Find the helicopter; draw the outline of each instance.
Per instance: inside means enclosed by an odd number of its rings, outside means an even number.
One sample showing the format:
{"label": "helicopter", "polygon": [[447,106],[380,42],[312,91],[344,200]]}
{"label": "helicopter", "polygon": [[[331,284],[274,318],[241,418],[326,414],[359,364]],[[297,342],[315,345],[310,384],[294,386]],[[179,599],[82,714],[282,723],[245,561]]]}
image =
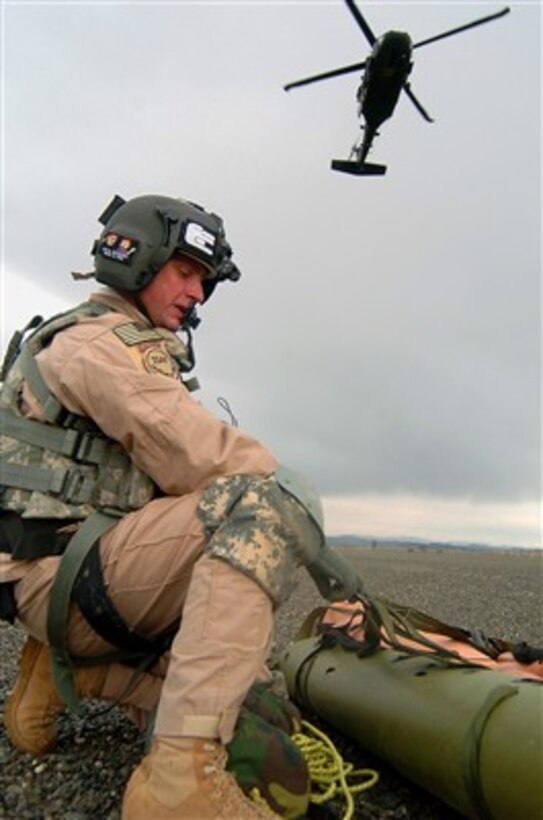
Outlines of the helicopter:
{"label": "helicopter", "polygon": [[349,158],[345,160],[335,159],[330,163],[333,170],[356,175],[383,175],[386,171],[386,165],[366,162],[366,158],[381,124],[392,116],[402,90],[404,91],[422,117],[428,122],[434,122],[412,91],[408,78],[413,67],[412,54],[413,50],[499,18],[510,12],[509,6],[495,13],[415,43],[407,33],[398,31],[389,31],[377,38],[358,7],[353,0],[344,1],[372,48],[370,55],[366,60],[291,82],[284,86],[285,91],[315,82],[362,70],[361,82],[357,90],[358,116],[364,120],[362,137],[353,145]]}

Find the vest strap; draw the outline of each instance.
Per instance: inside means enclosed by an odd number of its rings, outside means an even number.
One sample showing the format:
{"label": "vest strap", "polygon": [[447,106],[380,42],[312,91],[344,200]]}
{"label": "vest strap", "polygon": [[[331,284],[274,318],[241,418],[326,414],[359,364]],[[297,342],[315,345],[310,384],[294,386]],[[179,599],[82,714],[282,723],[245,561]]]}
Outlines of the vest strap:
{"label": "vest strap", "polygon": [[15,438],[28,444],[51,450],[65,456],[91,463],[100,464],[105,460],[108,444],[104,438],[87,432],[81,432],[72,428],[63,428],[18,416],[9,409],[0,407],[0,427],[2,434]]}
{"label": "vest strap", "polygon": [[[80,317],[90,317],[99,316],[112,310],[107,306],[98,302],[88,301],[83,303],[77,308],[58,314],[46,323],[39,326],[29,339],[22,344],[19,353],[19,361],[22,375],[33,393],[43,407],[44,421],[54,424],[65,414],[65,409],[48,388],[34,356],[43,348],[46,340],[51,338],[55,333],[76,323]],[[27,327],[34,327],[34,319]],[[7,377],[7,370],[3,375]]]}
{"label": "vest strap", "polygon": [[46,469],[31,465],[23,465],[1,464],[0,469],[0,484],[6,487],[14,487],[18,489],[48,493],[60,498],[64,503],[73,504],[87,504],[92,502],[93,492],[95,484],[95,468],[87,467],[82,465],[64,469]]}
{"label": "vest strap", "polygon": [[49,390],[42,376],[30,345],[28,343],[22,346],[19,359],[20,363],[21,371],[32,392],[42,405],[45,421],[52,423],[57,421],[64,411],[62,406]]}

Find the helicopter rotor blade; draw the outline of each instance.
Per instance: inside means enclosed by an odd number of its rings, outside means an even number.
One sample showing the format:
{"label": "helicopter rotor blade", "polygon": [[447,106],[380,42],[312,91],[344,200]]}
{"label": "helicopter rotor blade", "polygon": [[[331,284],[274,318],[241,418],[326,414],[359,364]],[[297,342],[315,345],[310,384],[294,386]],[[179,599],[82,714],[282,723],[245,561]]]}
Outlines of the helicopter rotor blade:
{"label": "helicopter rotor blade", "polygon": [[431,37],[413,44],[413,49],[429,44],[472,28],[499,18],[509,13],[511,8],[506,7],[499,12],[476,20],[472,22],[442,33],[438,35]]}
{"label": "helicopter rotor blade", "polygon": [[357,6],[354,2],[354,0],[345,0],[345,2],[350,11],[372,47],[377,38],[368,24]]}
{"label": "helicopter rotor blade", "polygon": [[352,64],[305,78],[292,82],[284,86],[284,90],[288,91],[293,88],[305,85],[322,80],[349,73],[363,69],[366,65],[366,61]]}
{"label": "helicopter rotor blade", "polygon": [[403,85],[403,89],[413,104],[425,120],[430,123],[433,123],[434,121],[429,115],[418,100],[412,91],[409,83],[407,82]]}

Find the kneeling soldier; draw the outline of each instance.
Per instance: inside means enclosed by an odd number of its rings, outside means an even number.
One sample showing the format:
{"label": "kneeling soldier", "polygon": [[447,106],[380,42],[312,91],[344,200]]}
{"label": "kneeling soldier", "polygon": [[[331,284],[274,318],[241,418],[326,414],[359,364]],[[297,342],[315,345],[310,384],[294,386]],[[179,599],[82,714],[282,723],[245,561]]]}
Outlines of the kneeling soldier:
{"label": "kneeling soldier", "polygon": [[[44,322],[38,316],[26,338],[20,335],[6,355],[0,399],[1,494],[0,499],[0,614],[9,621],[17,617],[28,632],[18,678],[6,705],[5,722],[11,741],[21,750],[40,755],[55,746],[55,719],[67,705],[76,708],[82,696],[120,701],[141,725],[158,703],[151,749],[131,776],[123,800],[123,818],[248,818],[270,816],[271,812],[248,799],[225,770],[225,746],[231,739],[240,707],[252,683],[266,679],[275,607],[289,596],[295,566],[305,564],[326,597],[348,598],[359,584],[351,569],[324,545],[320,499],[300,475],[280,466],[267,448],[238,428],[225,425],[192,399],[186,374],[193,365],[190,331],[196,305],[206,302],[219,282],[240,278],[219,217],[188,201],[146,194],[126,202],[116,196],[99,219],[105,228],[94,244],[95,278],[106,287],[73,309]],[[175,334],[187,330],[186,344]]]}

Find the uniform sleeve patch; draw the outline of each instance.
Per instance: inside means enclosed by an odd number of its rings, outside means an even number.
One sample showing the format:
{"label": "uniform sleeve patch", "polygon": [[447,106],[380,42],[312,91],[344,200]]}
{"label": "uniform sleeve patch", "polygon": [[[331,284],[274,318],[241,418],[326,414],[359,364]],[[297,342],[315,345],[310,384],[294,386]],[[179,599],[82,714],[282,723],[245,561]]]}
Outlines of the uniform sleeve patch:
{"label": "uniform sleeve patch", "polygon": [[113,332],[125,345],[130,346],[138,345],[146,342],[155,341],[162,341],[162,335],[152,328],[141,328],[134,322],[131,323],[123,324],[113,328]]}
{"label": "uniform sleeve patch", "polygon": [[144,369],[150,373],[163,375],[169,377],[175,377],[177,374],[172,361],[170,357],[162,346],[153,346],[145,350],[142,355],[141,359]]}
{"label": "uniform sleeve patch", "polygon": [[163,334],[156,329],[144,327],[135,322],[130,322],[112,328],[113,333],[127,346],[129,355],[138,368],[152,374],[157,374],[172,378],[176,378],[180,375],[178,366],[170,354]]}

